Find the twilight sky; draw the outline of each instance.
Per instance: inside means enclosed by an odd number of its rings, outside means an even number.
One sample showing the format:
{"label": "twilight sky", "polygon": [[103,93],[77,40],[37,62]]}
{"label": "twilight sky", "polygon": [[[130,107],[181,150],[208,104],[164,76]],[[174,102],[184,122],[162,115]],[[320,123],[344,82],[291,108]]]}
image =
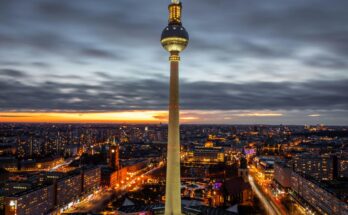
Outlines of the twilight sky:
{"label": "twilight sky", "polygon": [[[253,0],[183,0],[183,22],[190,35],[190,46],[182,53],[181,70],[181,93],[182,123],[218,123],[317,124],[348,125],[348,1],[334,0],[293,0],[289,1],[269,0],[265,1]],[[160,33],[167,23],[167,6],[170,1],[160,0],[55,0],[0,0],[0,121],[103,121],[128,122],[150,122],[165,121],[167,104],[169,75],[168,55],[159,44]]]}

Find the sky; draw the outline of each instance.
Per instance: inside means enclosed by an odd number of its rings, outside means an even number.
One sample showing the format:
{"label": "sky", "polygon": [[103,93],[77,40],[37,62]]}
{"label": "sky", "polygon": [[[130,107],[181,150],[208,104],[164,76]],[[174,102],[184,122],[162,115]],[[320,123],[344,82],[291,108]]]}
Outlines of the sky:
{"label": "sky", "polygon": [[[181,123],[258,124],[311,124],[348,125],[348,1],[334,0],[293,0],[289,1],[269,0],[192,0],[183,2],[183,23],[190,36],[189,46],[181,55],[180,69]],[[0,122],[140,122],[149,123],[166,122],[167,117],[169,74],[168,55],[160,45],[160,35],[167,23],[167,6],[170,1],[160,0],[55,0],[0,0]]]}

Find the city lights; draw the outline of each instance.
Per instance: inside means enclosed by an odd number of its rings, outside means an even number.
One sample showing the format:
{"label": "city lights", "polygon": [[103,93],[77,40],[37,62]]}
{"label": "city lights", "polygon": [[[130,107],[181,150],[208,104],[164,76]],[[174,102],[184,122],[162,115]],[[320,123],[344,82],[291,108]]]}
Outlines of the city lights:
{"label": "city lights", "polygon": [[348,215],[348,43],[347,38],[348,2],[335,0],[277,1],[191,1],[169,0],[163,2],[118,0],[114,1],[88,1],[84,0],[64,1],[7,1],[0,4],[0,215],[80,214],[131,215],[175,215],[262,214],[273,215]]}

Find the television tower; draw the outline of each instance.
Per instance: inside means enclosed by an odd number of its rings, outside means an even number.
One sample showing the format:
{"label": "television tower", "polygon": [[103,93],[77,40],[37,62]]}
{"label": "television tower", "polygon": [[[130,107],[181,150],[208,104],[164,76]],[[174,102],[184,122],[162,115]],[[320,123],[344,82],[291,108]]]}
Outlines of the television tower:
{"label": "television tower", "polygon": [[181,193],[180,170],[180,142],[179,119],[179,62],[180,60],[179,53],[185,49],[188,43],[189,39],[188,33],[182,25],[181,18],[182,5],[179,0],[172,0],[172,1],[168,8],[169,12],[169,17],[168,24],[162,32],[161,39],[161,43],[165,50],[167,50],[170,54],[169,60],[170,62],[170,87],[169,110],[168,135],[167,156],[166,184],[165,203],[165,215],[178,215],[182,214],[181,207]]}

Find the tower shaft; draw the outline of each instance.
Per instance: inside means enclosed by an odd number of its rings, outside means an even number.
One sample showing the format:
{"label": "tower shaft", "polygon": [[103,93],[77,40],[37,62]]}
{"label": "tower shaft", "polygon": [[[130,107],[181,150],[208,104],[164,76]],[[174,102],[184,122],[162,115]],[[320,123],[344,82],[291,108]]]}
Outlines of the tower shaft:
{"label": "tower shaft", "polygon": [[180,157],[180,140],[179,117],[179,62],[180,60],[179,53],[185,49],[189,41],[189,36],[182,24],[181,19],[182,5],[179,0],[172,0],[172,4],[170,4],[168,8],[169,12],[169,17],[168,24],[162,32],[161,39],[161,43],[164,49],[170,53],[170,87],[169,110],[168,133],[167,158],[166,183],[165,206],[165,215],[182,215],[181,206]]}
{"label": "tower shaft", "polygon": [[170,86],[169,109],[168,136],[167,155],[166,185],[165,204],[165,215],[181,215],[181,193],[180,170],[180,143],[179,120],[179,57],[178,53],[171,53],[170,60]]}

